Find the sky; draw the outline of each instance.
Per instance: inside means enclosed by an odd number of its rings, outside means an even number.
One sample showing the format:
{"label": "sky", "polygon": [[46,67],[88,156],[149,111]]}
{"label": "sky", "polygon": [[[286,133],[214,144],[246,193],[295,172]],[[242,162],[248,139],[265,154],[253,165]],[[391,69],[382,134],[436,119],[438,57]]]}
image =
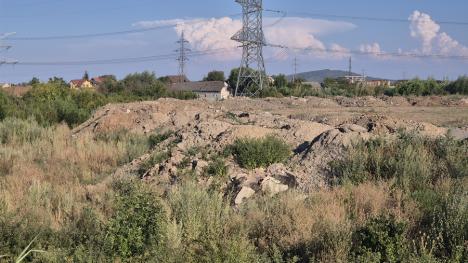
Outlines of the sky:
{"label": "sky", "polygon": [[[228,73],[232,68],[240,65],[241,53],[237,43],[229,39],[241,28],[240,5],[233,0],[79,0],[0,0],[0,33],[17,32],[14,36],[4,39],[0,44],[13,46],[7,51],[0,51],[0,60],[31,62],[83,61],[128,58],[174,54],[170,59],[122,64],[57,66],[31,65],[0,65],[0,82],[24,82],[36,77],[45,80],[53,76],[63,77],[67,80],[81,78],[85,70],[92,76],[111,74],[121,78],[130,73],[145,71],[155,72],[157,76],[177,74],[178,67],[174,52],[178,47],[176,43],[182,31],[190,43],[189,48],[193,51],[218,50],[218,52],[205,56],[193,56],[187,64],[186,71],[190,80],[199,80],[211,70],[222,70]],[[278,10],[284,13],[264,11],[264,28],[266,41],[270,44],[287,46],[295,49],[263,48],[267,74],[294,73],[293,60],[297,58],[298,72],[326,69],[347,70],[349,57],[353,56],[353,71],[370,76],[393,79],[420,77],[448,78],[453,79],[468,73],[468,17],[468,0],[394,0],[390,1],[376,0],[329,0],[325,1],[307,0],[263,0],[264,10]],[[150,28],[163,25],[162,29],[123,35],[54,40],[19,40],[15,38],[89,34]],[[439,59],[384,55],[389,53],[420,55],[442,54],[464,59]],[[363,17],[396,18],[404,21],[396,22],[363,20],[333,17],[328,15]],[[465,22],[465,24],[442,23],[446,21]],[[364,52],[368,55],[357,55],[355,51]],[[319,50],[332,50],[336,52],[325,52]]]}

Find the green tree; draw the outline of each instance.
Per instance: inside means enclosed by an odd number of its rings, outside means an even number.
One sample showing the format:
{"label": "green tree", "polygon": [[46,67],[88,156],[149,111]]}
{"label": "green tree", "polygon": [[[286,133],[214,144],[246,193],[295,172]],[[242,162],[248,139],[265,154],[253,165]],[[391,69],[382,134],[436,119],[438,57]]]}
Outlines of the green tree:
{"label": "green tree", "polygon": [[453,94],[459,94],[468,95],[468,77],[466,76],[462,76],[464,77],[460,77],[455,81],[446,86],[445,89],[448,93]]}
{"label": "green tree", "polygon": [[274,85],[276,88],[280,88],[287,87],[288,83],[288,81],[285,75],[283,74],[278,74],[280,75],[273,76],[274,81]]}
{"label": "green tree", "polygon": [[48,83],[51,84],[63,87],[67,87],[68,85],[67,83],[63,78],[54,76],[53,78],[49,78]]}
{"label": "green tree", "polygon": [[[235,90],[237,86],[237,83],[240,69],[239,68],[235,68],[231,70],[227,83],[232,90]],[[244,81],[239,88],[239,92],[247,91],[257,89],[256,84],[253,83],[248,81]],[[267,77],[265,74],[264,79],[264,89],[268,88]],[[256,72],[254,71],[256,70],[248,68],[247,71],[252,74]]]}
{"label": "green tree", "polygon": [[139,97],[156,99],[165,96],[167,92],[164,83],[158,80],[155,74],[145,71],[146,72],[130,74],[124,78],[121,82],[125,91]]}
{"label": "green tree", "polygon": [[32,80],[27,83],[29,85],[33,86],[41,83],[40,82],[40,81],[37,77],[33,77]]}
{"label": "green tree", "polygon": [[225,75],[223,71],[210,71],[207,76],[202,80],[206,81],[225,81]]}

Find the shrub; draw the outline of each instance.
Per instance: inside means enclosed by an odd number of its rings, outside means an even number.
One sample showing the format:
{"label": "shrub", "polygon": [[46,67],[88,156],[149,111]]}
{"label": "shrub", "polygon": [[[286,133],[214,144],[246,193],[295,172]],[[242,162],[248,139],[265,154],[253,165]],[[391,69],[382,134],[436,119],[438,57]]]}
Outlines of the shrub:
{"label": "shrub", "polygon": [[223,198],[223,195],[215,191],[210,191],[193,182],[188,181],[180,186],[173,189],[169,194],[167,201],[171,211],[171,219],[174,223],[173,230],[169,243],[174,245],[166,249],[165,258],[162,262],[208,262],[259,262],[259,257],[256,253],[255,248],[248,238],[245,230],[239,221],[240,219],[232,209],[228,200]]}
{"label": "shrub", "polygon": [[9,118],[0,123],[0,144],[16,143],[20,144],[31,143],[35,142],[37,140],[41,139],[44,133],[44,129],[38,125],[37,121],[31,120],[22,120],[13,118]]}
{"label": "shrub", "polygon": [[218,157],[219,158],[215,158],[212,162],[211,161],[206,169],[206,171],[209,176],[220,177],[222,178],[223,177],[227,176],[228,171],[228,167],[227,167],[225,162],[222,158]]}
{"label": "shrub", "polygon": [[449,93],[452,94],[461,94],[468,95],[468,77],[466,76],[464,76],[459,78],[454,82],[453,82],[446,86],[445,90]]}
{"label": "shrub", "polygon": [[284,162],[289,157],[291,153],[290,147],[283,141],[273,136],[268,136],[262,139],[248,139],[248,138],[236,140],[231,147],[236,160],[241,167],[252,169],[260,167],[266,167],[272,164]]}
{"label": "shrub", "polygon": [[115,209],[112,217],[109,222],[106,232],[106,249],[109,254],[125,259],[148,256],[153,248],[157,247],[163,239],[164,230],[166,219],[165,211],[159,200],[156,199],[150,190],[140,183],[133,181],[124,180],[116,182],[114,187],[116,192]]}
{"label": "shrub", "polygon": [[59,231],[60,241],[59,247],[66,248],[67,257],[74,262],[89,262],[99,260],[97,259],[104,260],[105,256],[103,237],[105,234],[105,223],[98,219],[98,217],[95,212],[91,207],[87,207],[82,210],[80,214],[72,214],[69,218],[67,223],[61,231]]}
{"label": "shrub", "polygon": [[351,257],[357,261],[355,262],[404,262],[408,255],[408,245],[405,237],[406,229],[405,224],[398,222],[393,218],[380,217],[371,220],[364,226],[356,230],[353,235],[353,244],[351,252]]}
{"label": "shrub", "polygon": [[153,152],[149,158],[141,164],[139,170],[139,174],[142,175],[152,168],[157,164],[159,164],[166,160],[170,157],[170,153],[167,151],[164,151],[160,152]]}
{"label": "shrub", "polygon": [[174,133],[170,131],[166,132],[161,134],[160,133],[156,134],[151,134],[149,138],[150,147],[153,148],[166,140],[171,137]]}

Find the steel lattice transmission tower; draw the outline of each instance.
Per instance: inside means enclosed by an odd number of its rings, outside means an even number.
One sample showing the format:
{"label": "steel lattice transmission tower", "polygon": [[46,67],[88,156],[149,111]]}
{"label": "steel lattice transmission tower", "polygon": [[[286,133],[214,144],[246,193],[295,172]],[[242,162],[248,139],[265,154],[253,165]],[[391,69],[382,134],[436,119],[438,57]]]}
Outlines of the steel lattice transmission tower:
{"label": "steel lattice transmission tower", "polygon": [[185,76],[186,72],[185,71],[186,62],[189,60],[187,55],[187,51],[188,52],[192,51],[186,47],[189,43],[190,42],[185,39],[185,35],[183,31],[182,31],[180,39],[180,40],[176,42],[179,44],[179,49],[176,50],[176,51],[179,55],[177,59],[177,60],[179,63],[179,76]]}
{"label": "steel lattice transmission tower", "polygon": [[243,50],[242,59],[235,91],[235,96],[257,96],[264,86],[265,78],[265,67],[263,55],[263,48],[266,44],[263,29],[263,11],[262,0],[235,0],[242,6],[243,20],[243,28],[231,38],[231,39],[241,43]]}

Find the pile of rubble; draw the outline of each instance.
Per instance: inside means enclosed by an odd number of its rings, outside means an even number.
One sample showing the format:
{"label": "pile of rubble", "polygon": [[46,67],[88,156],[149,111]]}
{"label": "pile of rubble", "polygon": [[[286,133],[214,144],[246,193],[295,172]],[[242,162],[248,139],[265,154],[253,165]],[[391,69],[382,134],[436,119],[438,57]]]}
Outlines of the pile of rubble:
{"label": "pile of rubble", "polygon": [[[210,162],[237,139],[244,138],[260,138],[271,135],[281,138],[290,145],[293,153],[289,161],[284,164],[274,164],[268,167],[251,170],[241,168],[231,156],[225,156],[224,160],[228,168],[227,179],[220,187],[227,192],[235,193],[233,201],[236,205],[258,192],[271,195],[294,188],[306,191],[328,186],[330,177],[327,165],[330,161],[341,157],[344,149],[362,140],[367,140],[375,136],[390,136],[404,130],[418,133],[434,137],[447,135],[448,130],[428,123],[420,123],[393,119],[383,116],[366,114],[348,120],[336,126],[332,126],[318,122],[294,119],[286,114],[273,114],[268,111],[255,108],[256,100],[244,100],[242,110],[232,110],[234,100],[223,103],[210,103],[198,101],[181,101],[170,99],[163,99],[156,101],[124,104],[108,105],[100,110],[88,121],[74,130],[74,135],[79,136],[86,133],[110,132],[125,129],[131,132],[149,134],[171,132],[169,137],[149,153],[118,169],[117,174],[133,174],[154,183],[163,193],[184,176],[194,176],[203,184],[213,184],[216,179],[205,175]],[[282,103],[319,103],[313,101],[288,99],[284,100],[271,99],[259,101],[266,109]],[[334,103],[327,99],[324,103]]]}

